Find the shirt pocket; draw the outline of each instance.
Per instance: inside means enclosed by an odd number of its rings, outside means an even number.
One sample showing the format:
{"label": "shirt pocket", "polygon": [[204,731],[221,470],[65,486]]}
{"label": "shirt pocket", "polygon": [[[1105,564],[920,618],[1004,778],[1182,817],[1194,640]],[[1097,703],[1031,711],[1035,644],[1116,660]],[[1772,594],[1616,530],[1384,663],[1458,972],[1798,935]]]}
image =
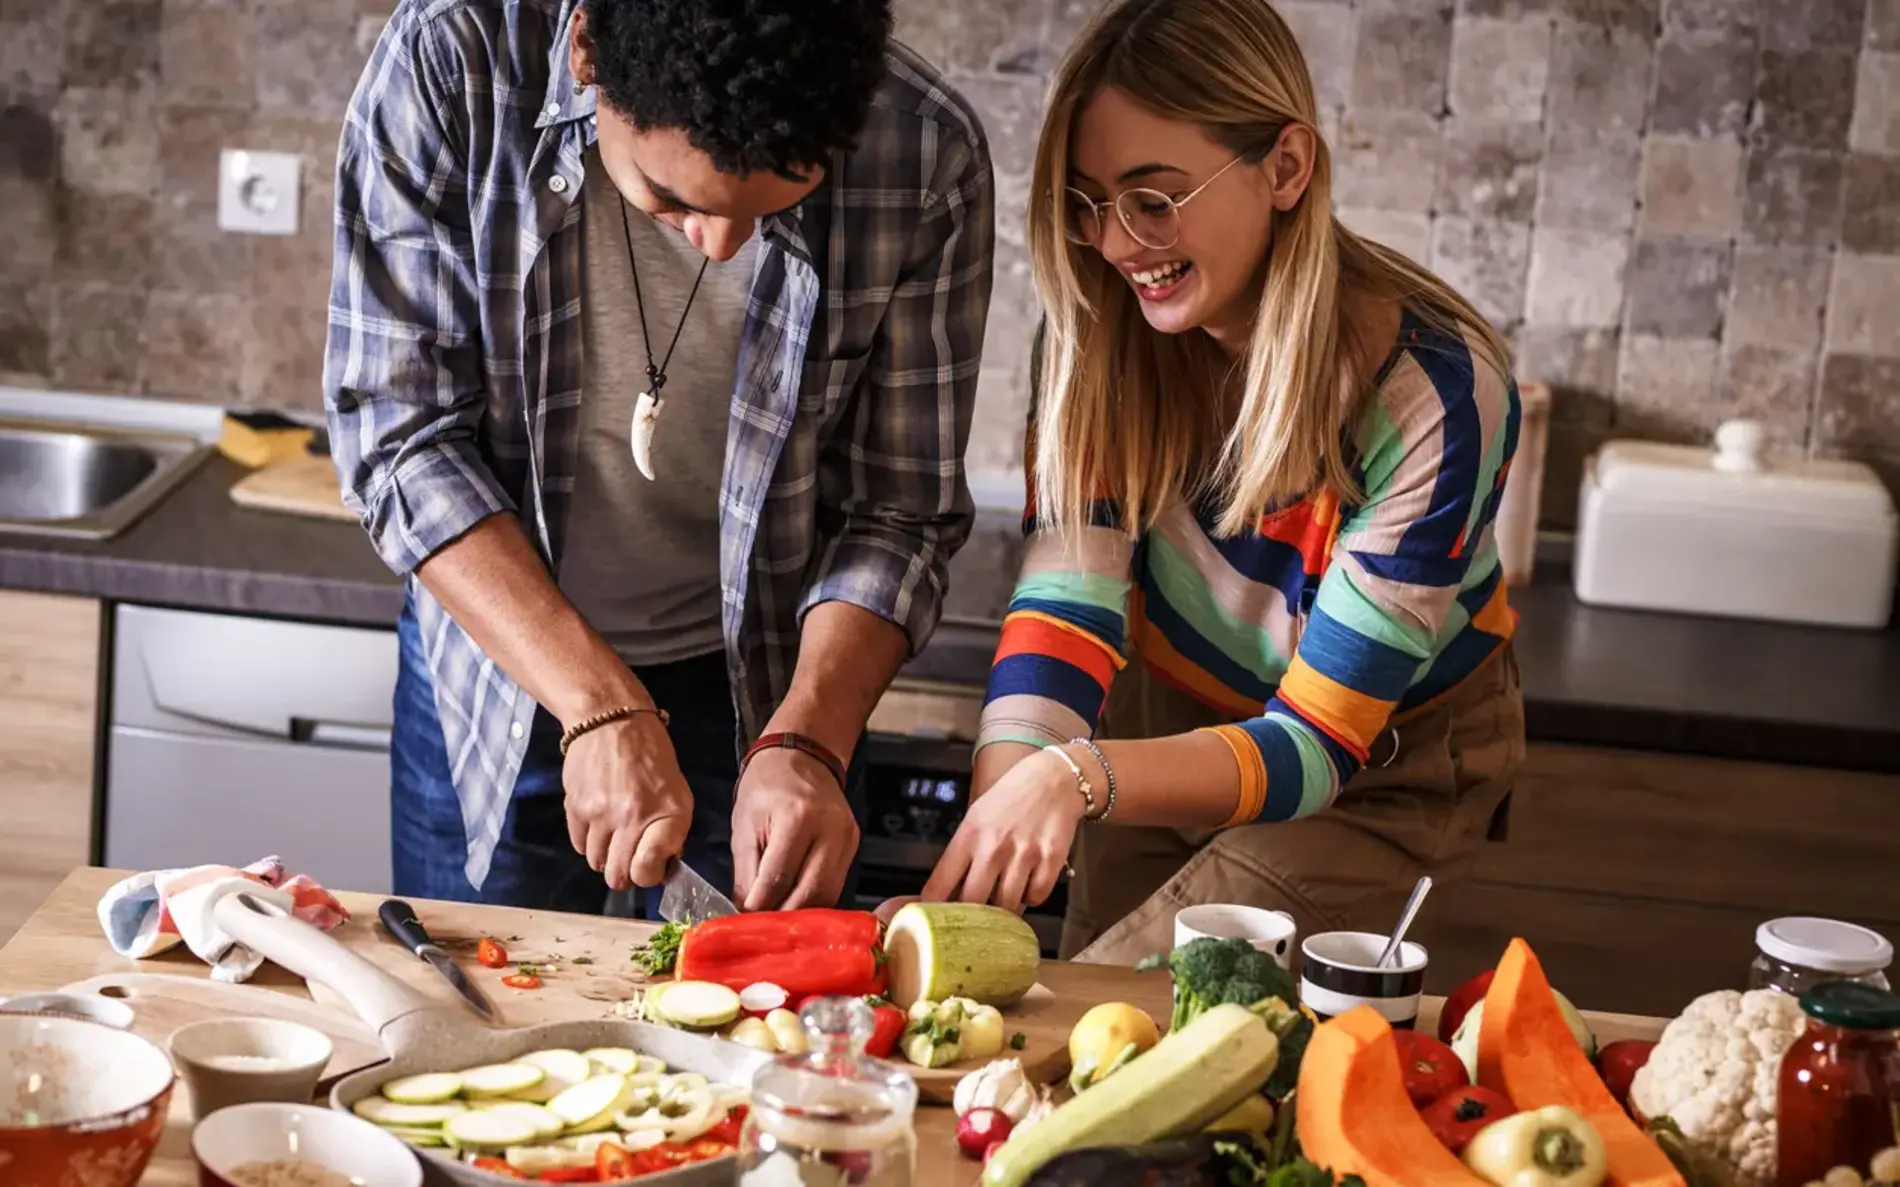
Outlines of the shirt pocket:
{"label": "shirt pocket", "polygon": [[824,422],[829,423],[847,403],[866,373],[870,351],[861,354],[831,358],[807,359],[802,366],[797,407],[801,414],[819,413]]}

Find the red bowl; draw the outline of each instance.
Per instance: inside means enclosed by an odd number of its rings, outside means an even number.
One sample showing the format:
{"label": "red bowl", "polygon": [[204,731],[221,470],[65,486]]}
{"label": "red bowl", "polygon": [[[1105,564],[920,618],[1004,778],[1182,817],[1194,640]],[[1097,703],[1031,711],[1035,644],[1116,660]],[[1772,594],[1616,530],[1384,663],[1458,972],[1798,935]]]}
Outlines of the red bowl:
{"label": "red bowl", "polygon": [[135,1187],[163,1132],[175,1079],[171,1062],[160,1048],[138,1035],[93,1021],[45,1014],[0,1014],[0,1182],[10,1187],[61,1187],[77,1181],[91,1187]]}

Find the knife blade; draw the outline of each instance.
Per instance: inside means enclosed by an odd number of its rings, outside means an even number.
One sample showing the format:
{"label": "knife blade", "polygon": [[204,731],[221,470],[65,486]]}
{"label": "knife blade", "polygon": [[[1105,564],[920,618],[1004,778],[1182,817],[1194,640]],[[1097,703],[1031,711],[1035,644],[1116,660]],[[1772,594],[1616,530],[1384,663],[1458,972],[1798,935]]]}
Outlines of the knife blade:
{"label": "knife blade", "polygon": [[485,994],[431,937],[407,902],[396,898],[384,902],[378,910],[379,919],[392,936],[413,954],[433,967],[473,1011],[490,1023],[498,1023],[499,1017],[495,1007]]}
{"label": "knife blade", "polygon": [[692,922],[714,917],[738,914],[738,909],[731,900],[679,858],[674,858],[669,864],[663,887],[659,911],[661,918],[668,922]]}

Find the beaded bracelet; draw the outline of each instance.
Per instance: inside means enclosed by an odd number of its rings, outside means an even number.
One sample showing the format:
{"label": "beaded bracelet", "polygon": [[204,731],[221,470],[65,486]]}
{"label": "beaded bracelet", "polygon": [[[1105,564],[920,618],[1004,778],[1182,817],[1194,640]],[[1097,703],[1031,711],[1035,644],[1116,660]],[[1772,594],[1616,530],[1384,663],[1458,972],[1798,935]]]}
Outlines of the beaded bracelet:
{"label": "beaded bracelet", "polygon": [[1105,775],[1107,787],[1105,805],[1100,816],[1093,819],[1098,823],[1108,821],[1115,807],[1117,795],[1117,782],[1114,770],[1102,750],[1092,739],[1081,737],[1071,739],[1071,744],[1080,745],[1089,751],[1100,765]]}
{"label": "beaded bracelet", "polygon": [[585,718],[565,730],[559,742],[559,751],[562,756],[566,755],[572,743],[583,735],[609,724],[645,714],[656,715],[664,727],[670,723],[669,715],[663,710],[654,707],[627,705],[604,711]]}

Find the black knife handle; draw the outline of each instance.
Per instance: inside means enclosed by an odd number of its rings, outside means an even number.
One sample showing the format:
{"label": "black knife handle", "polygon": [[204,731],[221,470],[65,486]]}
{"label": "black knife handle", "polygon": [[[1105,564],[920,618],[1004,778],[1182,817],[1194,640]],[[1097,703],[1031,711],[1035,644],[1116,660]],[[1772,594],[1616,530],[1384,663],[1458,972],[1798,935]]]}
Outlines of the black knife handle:
{"label": "black knife handle", "polygon": [[379,919],[392,936],[413,954],[420,955],[422,947],[431,946],[434,942],[408,903],[398,899],[385,900],[378,910]]}

